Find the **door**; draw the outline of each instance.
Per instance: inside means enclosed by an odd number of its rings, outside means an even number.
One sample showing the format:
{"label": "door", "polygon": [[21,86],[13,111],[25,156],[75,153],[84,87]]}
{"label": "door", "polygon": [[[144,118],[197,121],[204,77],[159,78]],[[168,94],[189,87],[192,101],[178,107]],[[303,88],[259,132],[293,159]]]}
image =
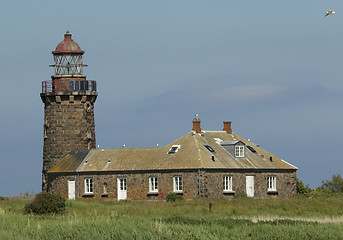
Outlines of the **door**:
{"label": "door", "polygon": [[254,176],[246,176],[246,193],[248,197],[253,197],[254,195]]}
{"label": "door", "polygon": [[71,200],[75,200],[75,179],[68,179],[68,199]]}
{"label": "door", "polygon": [[126,200],[127,198],[127,179],[125,178],[118,178],[117,183],[118,195],[117,193],[118,197],[118,200]]}

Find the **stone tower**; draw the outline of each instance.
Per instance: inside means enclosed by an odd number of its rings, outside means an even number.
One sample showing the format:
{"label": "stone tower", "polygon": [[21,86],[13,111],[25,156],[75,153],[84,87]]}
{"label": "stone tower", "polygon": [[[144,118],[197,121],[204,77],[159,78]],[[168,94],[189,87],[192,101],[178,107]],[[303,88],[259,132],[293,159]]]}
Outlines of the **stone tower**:
{"label": "stone tower", "polygon": [[51,77],[52,80],[42,82],[42,92],[40,95],[44,105],[44,138],[43,155],[42,188],[43,191],[49,191],[49,186],[47,176],[47,171],[54,167],[65,154],[72,150],[84,150],[91,149],[96,147],[95,133],[94,106],[97,96],[96,81],[90,80],[86,80],[86,76],[82,74],[84,65],[82,61],[82,56],[84,53],[76,42],[73,41],[69,32],[64,35],[64,40],[57,45],[56,49],[52,53],[54,57],[54,65],[49,65],[55,69],[55,74]]}

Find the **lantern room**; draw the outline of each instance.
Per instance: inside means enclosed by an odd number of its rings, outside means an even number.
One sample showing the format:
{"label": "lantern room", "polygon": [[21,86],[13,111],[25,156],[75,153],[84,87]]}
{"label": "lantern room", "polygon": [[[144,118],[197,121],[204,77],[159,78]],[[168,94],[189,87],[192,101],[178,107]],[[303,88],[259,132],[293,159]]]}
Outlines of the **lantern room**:
{"label": "lantern room", "polygon": [[90,80],[86,80],[86,77],[83,73],[83,67],[88,66],[84,64],[83,65],[82,56],[84,52],[76,42],[72,40],[72,35],[68,30],[64,35],[64,40],[58,44],[56,48],[52,53],[54,57],[54,64],[49,66],[54,68],[55,72],[51,80],[42,82],[42,93],[49,92],[96,92],[96,81]]}
{"label": "lantern room", "polygon": [[83,75],[83,65],[82,60],[82,56],[84,53],[76,42],[71,39],[71,34],[68,30],[64,36],[64,40],[57,45],[56,49],[52,53],[54,56],[54,65],[49,65],[55,68],[55,75]]}

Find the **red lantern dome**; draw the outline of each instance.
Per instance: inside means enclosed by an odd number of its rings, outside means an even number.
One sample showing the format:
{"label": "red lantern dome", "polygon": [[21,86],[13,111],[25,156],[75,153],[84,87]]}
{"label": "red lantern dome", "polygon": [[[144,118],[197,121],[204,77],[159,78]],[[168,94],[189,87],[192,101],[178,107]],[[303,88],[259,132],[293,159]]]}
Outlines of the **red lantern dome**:
{"label": "red lantern dome", "polygon": [[55,50],[51,53],[55,55],[62,54],[84,54],[84,51],[82,51],[79,45],[74,41],[73,41],[71,37],[72,35],[68,30],[64,36],[64,40],[58,44]]}

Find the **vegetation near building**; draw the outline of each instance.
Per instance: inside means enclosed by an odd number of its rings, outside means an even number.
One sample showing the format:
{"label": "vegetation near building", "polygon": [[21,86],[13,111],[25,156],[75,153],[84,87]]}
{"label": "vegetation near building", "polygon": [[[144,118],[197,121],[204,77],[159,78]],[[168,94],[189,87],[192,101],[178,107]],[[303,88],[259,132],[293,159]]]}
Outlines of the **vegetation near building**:
{"label": "vegetation near building", "polygon": [[318,188],[319,190],[332,192],[333,193],[343,193],[343,179],[340,174],[335,175],[334,173],[331,180],[328,180],[322,181],[322,186]]}
{"label": "vegetation near building", "polygon": [[133,239],[248,239],[276,239],[307,239],[342,239],[343,233],[343,195],[324,192],[320,195],[316,195],[311,198],[297,197],[286,199],[266,199],[234,198],[230,201],[221,200],[215,201],[205,199],[200,201],[178,201],[174,202],[148,201],[100,201],[94,200],[68,201],[64,212],[60,214],[37,216],[29,214],[23,214],[24,206],[29,201],[25,198],[5,199],[0,201],[0,239]]}
{"label": "vegetation near building", "polygon": [[309,196],[309,194],[313,191],[309,186],[304,184],[299,178],[296,178],[297,180],[296,188],[297,194],[308,196]]}
{"label": "vegetation near building", "polygon": [[44,214],[55,214],[63,212],[65,209],[65,199],[63,198],[59,195],[55,193],[44,192],[40,192],[42,193],[37,194],[32,202],[28,203],[25,207],[25,213]]}

